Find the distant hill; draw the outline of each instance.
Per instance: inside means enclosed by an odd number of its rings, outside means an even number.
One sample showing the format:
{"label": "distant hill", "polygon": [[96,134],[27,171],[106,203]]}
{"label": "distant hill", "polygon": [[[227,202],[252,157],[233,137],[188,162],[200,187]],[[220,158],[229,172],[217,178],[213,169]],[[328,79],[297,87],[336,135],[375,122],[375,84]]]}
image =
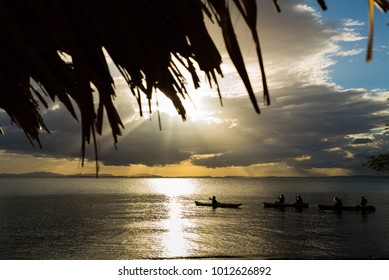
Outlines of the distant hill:
{"label": "distant hill", "polygon": [[62,177],[66,177],[66,175],[58,174],[59,173],[45,172],[32,172],[32,173],[14,174],[0,174],[0,177],[3,178],[19,177],[20,178],[53,178]]}

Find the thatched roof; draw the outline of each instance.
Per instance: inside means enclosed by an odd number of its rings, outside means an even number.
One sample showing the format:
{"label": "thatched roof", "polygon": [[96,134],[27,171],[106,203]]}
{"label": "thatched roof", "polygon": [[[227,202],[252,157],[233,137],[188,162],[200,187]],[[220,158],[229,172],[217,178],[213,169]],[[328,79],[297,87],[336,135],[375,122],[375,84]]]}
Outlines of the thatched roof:
{"label": "thatched roof", "polygon": [[[82,150],[85,151],[85,144],[102,132],[103,112],[107,115],[115,144],[123,126],[112,100],[115,95],[114,84],[103,52],[103,48],[107,51],[127,82],[129,87],[140,105],[142,96],[150,100],[155,89],[162,91],[173,103],[178,112],[185,120],[186,113],[180,98],[186,94],[184,78],[174,61],[179,61],[191,75],[195,87],[201,86],[195,64],[205,73],[211,83],[217,87],[217,75],[222,76],[221,66],[221,56],[210,36],[204,22],[204,17],[208,17],[221,28],[226,48],[246,88],[255,110],[259,113],[259,107],[248,77],[232,24],[230,5],[235,5],[241,14],[252,33],[258,56],[259,66],[261,70],[265,103],[270,104],[269,96],[256,26],[257,14],[257,0],[129,0],[125,1],[113,0],[87,1],[71,0],[55,0],[49,1],[37,0],[13,1],[0,0],[0,42],[0,106],[25,133],[30,140],[39,144],[39,132],[43,129],[48,131],[39,112],[39,104],[47,105],[43,94],[57,100],[65,105],[74,118],[77,118],[74,102],[80,111],[82,127]],[[91,84],[97,88],[99,98],[97,111],[95,110]],[[370,0],[386,11],[389,5],[386,0]],[[61,57],[61,52],[71,57],[71,61],[66,62]],[[325,1],[317,0],[322,8],[326,10]],[[277,1],[273,0],[276,9],[280,11]]]}

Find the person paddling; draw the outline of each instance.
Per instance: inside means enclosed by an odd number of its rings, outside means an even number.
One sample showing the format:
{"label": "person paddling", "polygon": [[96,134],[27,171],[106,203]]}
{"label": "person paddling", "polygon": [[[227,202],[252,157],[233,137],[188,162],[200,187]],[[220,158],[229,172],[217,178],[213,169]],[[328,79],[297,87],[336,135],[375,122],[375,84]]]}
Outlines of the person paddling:
{"label": "person paddling", "polygon": [[215,210],[216,207],[217,209],[218,203],[215,196],[213,196],[212,199],[212,206]]}
{"label": "person paddling", "polygon": [[334,198],[335,204],[334,205],[335,207],[339,207],[339,208],[343,206],[342,200],[337,197]]}
{"label": "person paddling", "polygon": [[285,202],[285,198],[283,194],[282,193],[279,197],[278,195],[278,200],[277,204],[284,204]]}
{"label": "person paddling", "polygon": [[361,206],[361,207],[365,207],[367,204],[367,199],[363,196],[362,195]]}

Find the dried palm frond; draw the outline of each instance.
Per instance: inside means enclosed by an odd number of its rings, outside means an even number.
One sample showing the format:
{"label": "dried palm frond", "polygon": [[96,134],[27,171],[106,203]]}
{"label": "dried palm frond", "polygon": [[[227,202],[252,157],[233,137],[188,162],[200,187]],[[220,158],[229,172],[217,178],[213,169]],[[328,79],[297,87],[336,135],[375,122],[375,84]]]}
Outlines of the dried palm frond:
{"label": "dried palm frond", "polygon": [[367,62],[371,61],[372,57],[373,42],[374,22],[374,5],[378,7],[382,12],[387,12],[389,9],[389,2],[386,0],[368,0],[368,4],[369,22],[369,29],[368,42],[366,60]]}
{"label": "dried palm frond", "polygon": [[[227,50],[246,88],[255,110],[260,111],[245,66],[231,19],[230,3],[234,3],[251,31],[257,52],[262,78],[265,102],[270,105],[263,60],[256,28],[257,12],[257,0],[130,0],[124,1],[114,0],[86,1],[72,0],[28,0],[22,1],[0,0],[0,42],[0,108],[5,110],[13,121],[24,131],[30,141],[40,144],[39,134],[42,129],[48,131],[39,111],[39,103],[46,107],[45,95],[64,104],[72,116],[77,119],[74,102],[79,109],[82,127],[82,157],[85,158],[85,144],[93,141],[97,157],[96,134],[102,134],[103,118],[105,110],[115,144],[124,127],[112,101],[115,95],[114,83],[108,68],[103,49],[107,51],[128,84],[140,107],[142,93],[150,101],[154,90],[158,89],[170,99],[181,116],[185,120],[186,112],[181,100],[188,93],[182,75],[176,63],[180,63],[190,74],[195,87],[200,87],[200,81],[195,65],[206,74],[210,83],[214,82],[220,94],[216,75],[222,76],[221,66],[221,56],[209,34],[204,21],[207,16],[220,26]],[[384,11],[388,10],[389,4],[386,0],[373,1]],[[96,111],[92,83],[97,90],[98,104]],[[64,61],[61,57],[61,53],[71,57],[71,61]],[[277,0],[273,0],[277,10],[281,11]],[[326,8],[324,1],[317,0],[322,8]],[[371,25],[374,15],[371,11]]]}

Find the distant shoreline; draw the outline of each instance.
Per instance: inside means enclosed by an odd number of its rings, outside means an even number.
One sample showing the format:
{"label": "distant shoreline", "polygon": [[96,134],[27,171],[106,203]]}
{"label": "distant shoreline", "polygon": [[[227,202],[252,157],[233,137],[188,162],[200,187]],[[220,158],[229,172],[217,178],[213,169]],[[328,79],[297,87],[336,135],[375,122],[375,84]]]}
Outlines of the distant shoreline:
{"label": "distant shoreline", "polygon": [[[362,178],[389,178],[389,175],[365,175],[343,176],[287,176],[225,176],[220,177],[206,176],[174,176],[170,177],[166,176],[160,176],[148,174],[143,174],[128,176],[118,176],[110,174],[99,174],[98,178],[104,179],[105,178],[214,178],[229,179],[237,178],[241,179],[248,178],[246,179],[255,178]],[[9,173],[4,173],[0,174],[0,178],[96,178],[96,174],[74,174],[66,175],[57,173],[49,172],[33,172],[31,173],[23,173],[19,174]]]}

